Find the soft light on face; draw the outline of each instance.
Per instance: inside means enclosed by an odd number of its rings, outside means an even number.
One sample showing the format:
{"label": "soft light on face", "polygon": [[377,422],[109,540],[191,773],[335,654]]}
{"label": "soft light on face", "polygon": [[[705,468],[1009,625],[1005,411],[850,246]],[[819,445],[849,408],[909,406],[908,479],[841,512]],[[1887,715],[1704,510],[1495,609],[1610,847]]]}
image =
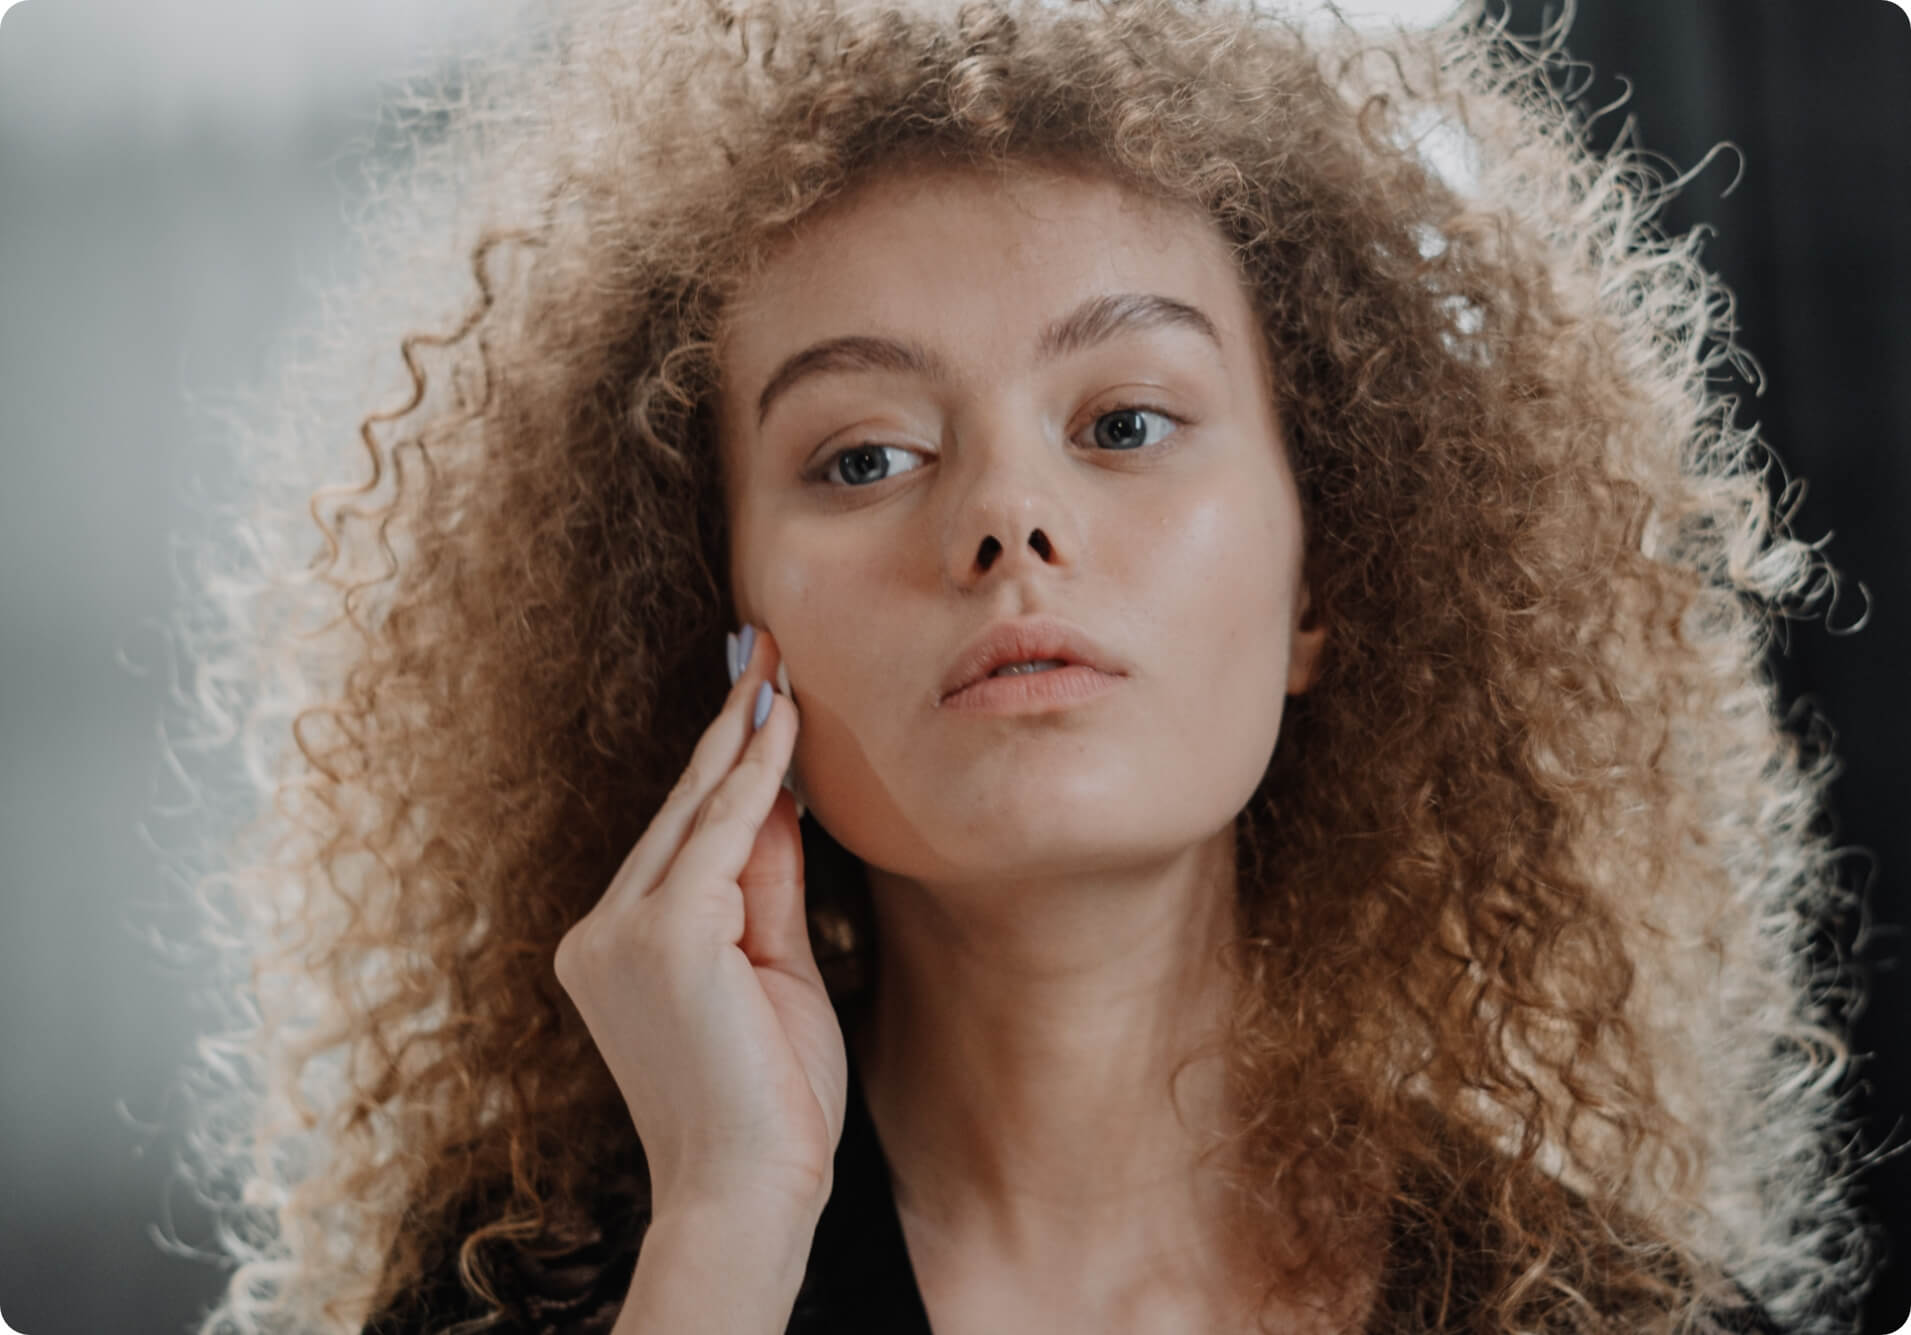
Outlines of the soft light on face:
{"label": "soft light on face", "polygon": [[[740,614],[776,636],[802,718],[795,763],[813,814],[843,846],[876,868],[926,882],[1083,872],[1172,856],[1227,827],[1254,791],[1274,749],[1286,693],[1307,688],[1322,632],[1302,628],[1301,518],[1252,313],[1224,241],[1205,217],[1148,201],[1100,179],[1032,172],[1012,181],[942,171],[882,179],[798,233],[732,309],[720,347],[733,592]],[[1127,675],[1096,698],[1060,711],[1007,717],[939,708],[938,688],[964,647],[995,620],[1047,614],[1073,622],[1126,666]],[[1180,318],[1114,320],[1045,351],[1044,332],[1105,297],[1116,312],[1180,311]],[[863,344],[860,355],[789,361],[817,343],[849,336],[895,341],[919,357]]]}

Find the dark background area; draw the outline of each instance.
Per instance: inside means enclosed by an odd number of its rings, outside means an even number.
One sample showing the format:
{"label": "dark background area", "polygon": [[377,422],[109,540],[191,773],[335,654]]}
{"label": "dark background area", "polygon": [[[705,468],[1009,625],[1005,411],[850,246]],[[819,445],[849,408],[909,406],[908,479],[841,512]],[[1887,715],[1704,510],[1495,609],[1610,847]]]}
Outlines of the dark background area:
{"label": "dark background area", "polygon": [[[268,373],[277,336],[312,313],[310,278],[351,263],[342,222],[355,203],[354,155],[375,155],[376,106],[428,47],[453,48],[508,0],[25,0],[0,21],[0,572],[0,1313],[25,1335],[178,1335],[221,1287],[222,1271],[168,1251],[161,1234],[205,1247],[209,1223],[169,1175],[181,1110],[169,1091],[201,1018],[186,1006],[192,978],[159,966],[142,927],[185,930],[159,851],[204,831],[167,825],[159,810],[183,800],[156,737],[173,684],[155,624],[173,609],[175,548],[203,537],[197,483],[218,484],[218,396]],[[1739,341],[1764,368],[1766,393],[1744,386],[1740,409],[1808,488],[1793,525],[1849,577],[1830,624],[1793,625],[1775,664],[1787,701],[1806,698],[1832,723],[1845,768],[1832,793],[1839,842],[1867,851],[1847,864],[1872,913],[1864,941],[1851,923],[1826,937],[1865,969],[1870,1001],[1853,1021],[1867,1146],[1902,1145],[1909,1138],[1905,979],[1907,723],[1911,404],[1911,267],[1911,23],[1887,0],[1581,0],[1568,48],[1594,67],[1580,104],[1590,110],[1633,94],[1594,128],[1602,143],[1630,116],[1636,140],[1684,171],[1730,140],[1661,218],[1669,233],[1710,224],[1705,256],[1738,296]],[[1891,1238],[1911,1238],[1911,1164],[1899,1156],[1867,1175],[1870,1205]],[[1871,1294],[1862,1335],[1897,1331],[1911,1307],[1911,1267],[1895,1256]],[[1538,0],[1508,0],[1515,30],[1534,33],[1551,16]],[[1401,12],[1431,18],[1440,6],[1397,0]]]}

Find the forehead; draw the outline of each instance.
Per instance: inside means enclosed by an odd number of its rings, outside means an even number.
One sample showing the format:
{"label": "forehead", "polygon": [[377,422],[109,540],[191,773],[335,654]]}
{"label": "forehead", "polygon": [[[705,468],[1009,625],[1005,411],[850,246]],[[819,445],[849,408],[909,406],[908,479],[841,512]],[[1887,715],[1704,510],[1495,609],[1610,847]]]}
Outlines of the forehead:
{"label": "forehead", "polygon": [[814,339],[848,334],[899,333],[944,346],[954,358],[984,371],[991,356],[1013,366],[1038,327],[1081,300],[1104,292],[1154,292],[1196,305],[1210,315],[1237,356],[1256,344],[1247,297],[1228,244],[1208,217],[1191,207],[1155,199],[1102,177],[1033,166],[1006,176],[959,169],[913,170],[876,179],[803,225],[772,254],[730,302],[718,342],[726,419],[744,424],[750,417],[742,412],[778,360]]}

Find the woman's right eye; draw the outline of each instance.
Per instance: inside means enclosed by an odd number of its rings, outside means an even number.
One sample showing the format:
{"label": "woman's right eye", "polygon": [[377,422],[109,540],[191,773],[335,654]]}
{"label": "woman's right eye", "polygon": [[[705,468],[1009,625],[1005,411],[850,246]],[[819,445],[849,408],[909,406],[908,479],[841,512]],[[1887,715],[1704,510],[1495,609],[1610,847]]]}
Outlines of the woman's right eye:
{"label": "woman's right eye", "polygon": [[885,465],[886,456],[892,454],[922,460],[919,454],[900,446],[876,444],[862,444],[839,451],[829,457],[814,476],[818,482],[843,489],[855,489],[910,469],[906,468],[897,469]]}

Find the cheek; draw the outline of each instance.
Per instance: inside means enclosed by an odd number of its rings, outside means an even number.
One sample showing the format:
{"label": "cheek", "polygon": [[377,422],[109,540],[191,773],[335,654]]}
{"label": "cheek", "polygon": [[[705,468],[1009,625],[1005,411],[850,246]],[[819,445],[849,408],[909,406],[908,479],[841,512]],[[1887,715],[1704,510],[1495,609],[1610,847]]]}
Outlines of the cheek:
{"label": "cheek", "polygon": [[[937,678],[939,662],[923,648],[918,611],[893,560],[873,564],[867,553],[800,551],[794,542],[774,574],[766,574],[760,585],[791,667],[791,682],[802,719],[793,760],[812,815],[851,853],[880,867],[907,868],[912,876],[952,875],[959,869],[939,852],[936,832],[917,823],[938,792],[939,764],[921,743],[923,700]],[[894,544],[872,545],[873,549],[893,554]]]}
{"label": "cheek", "polygon": [[806,670],[820,688],[840,675],[828,669],[832,662],[854,663],[860,660],[851,651],[879,643],[882,626],[895,620],[896,590],[883,582],[890,576],[882,561],[828,540],[830,535],[790,524],[771,536],[756,560],[751,583],[759,598],[756,604],[791,661],[792,676]]}
{"label": "cheek", "polygon": [[797,626],[808,621],[818,586],[816,574],[810,562],[784,544],[777,545],[784,554],[780,559],[768,549],[753,557],[747,583],[752,594],[748,605],[781,638],[794,636]]}
{"label": "cheek", "polygon": [[1294,562],[1290,528],[1281,523],[1274,504],[1243,505],[1240,495],[1204,497],[1159,523],[1157,542],[1131,547],[1129,587],[1154,589],[1149,602],[1162,619],[1153,636],[1166,661],[1203,665],[1210,679],[1252,678],[1275,671],[1274,656],[1285,642],[1286,594]]}
{"label": "cheek", "polygon": [[808,762],[822,751],[856,750],[856,737],[882,709],[894,706],[885,693],[899,689],[894,669],[887,667],[897,647],[888,642],[898,631],[899,592],[882,584],[883,572],[793,532],[781,539],[772,559],[764,561],[753,582],[760,599],[755,605],[782,649],[803,721],[797,744],[797,762],[806,774],[816,768]]}
{"label": "cheek", "polygon": [[1205,753],[1236,773],[1222,779],[1231,787],[1253,787],[1271,754],[1283,710],[1291,610],[1287,593],[1297,555],[1291,527],[1284,523],[1280,507],[1272,502],[1248,507],[1236,496],[1204,498],[1160,529],[1160,541],[1136,558],[1129,576],[1154,592],[1148,600],[1160,619],[1147,636],[1157,668],[1164,676],[1164,741]]}
{"label": "cheek", "polygon": [[853,638],[841,632],[841,583],[796,544],[783,541],[754,572],[752,609],[775,638],[791,680],[791,689],[804,713],[806,724],[812,703],[820,704],[840,695],[846,683],[841,678],[855,665],[846,650]]}

